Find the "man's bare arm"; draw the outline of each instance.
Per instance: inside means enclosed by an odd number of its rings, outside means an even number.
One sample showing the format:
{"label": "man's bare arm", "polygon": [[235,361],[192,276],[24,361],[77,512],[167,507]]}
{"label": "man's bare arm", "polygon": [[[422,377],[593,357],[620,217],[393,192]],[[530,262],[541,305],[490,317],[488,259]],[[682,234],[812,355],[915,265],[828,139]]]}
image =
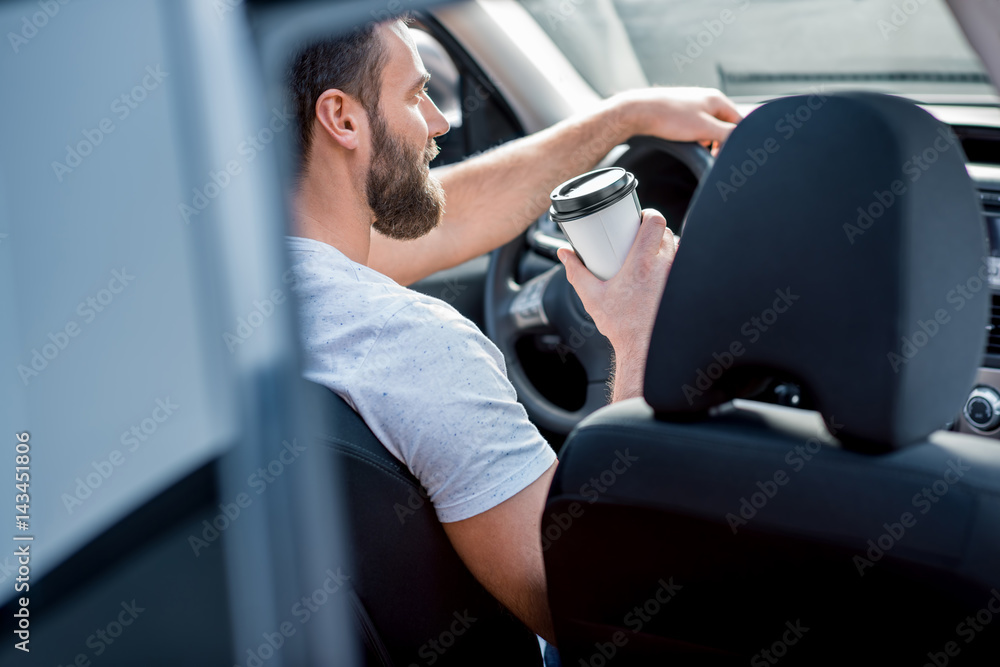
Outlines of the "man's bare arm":
{"label": "man's bare arm", "polygon": [[395,241],[373,232],[368,265],[405,285],[490,251],[516,237],[548,207],[548,195],[556,185],[593,167],[613,147],[640,133],[681,141],[723,141],[741,117],[730,101],[715,90],[695,88],[652,88],[624,93],[609,99],[591,113],[565,120],[543,131],[506,144],[467,161],[434,170],[446,191],[446,212],[441,225],[426,236],[412,241]]}
{"label": "man's bare arm", "polygon": [[[551,643],[555,641],[548,604],[541,538],[541,518],[557,462],[542,475],[519,493],[488,511],[462,521],[442,524],[458,554],[477,580],[531,629]],[[678,246],[662,215],[652,210],[645,210],[637,237],[620,272],[608,281],[600,281],[569,251],[559,251],[560,259],[566,266],[567,277],[578,293],[598,329],[608,337],[615,349],[618,365],[613,400],[617,401],[642,395],[644,369],[656,311]]]}
{"label": "man's bare arm", "polygon": [[442,524],[448,537],[465,564],[481,584],[534,632],[553,644],[555,640],[549,608],[541,542],[541,520],[545,503],[557,463],[555,463],[534,482],[511,498],[483,513],[462,521]]}

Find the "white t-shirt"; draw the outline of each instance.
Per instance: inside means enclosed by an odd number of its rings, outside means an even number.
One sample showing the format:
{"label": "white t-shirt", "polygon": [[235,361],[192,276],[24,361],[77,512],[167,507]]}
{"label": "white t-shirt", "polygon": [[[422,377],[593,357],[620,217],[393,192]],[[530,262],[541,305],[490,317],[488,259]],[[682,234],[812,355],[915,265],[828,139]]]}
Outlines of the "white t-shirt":
{"label": "white t-shirt", "polygon": [[331,388],[358,412],[383,445],[419,479],[442,522],[456,522],[479,514],[510,498],[541,476],[555,461],[555,453],[530,422],[508,379],[500,351],[475,325],[447,303],[406,288],[374,270],[352,261],[333,246],[311,239],[288,236],[293,290],[299,299],[301,332],[305,349],[305,378]]}

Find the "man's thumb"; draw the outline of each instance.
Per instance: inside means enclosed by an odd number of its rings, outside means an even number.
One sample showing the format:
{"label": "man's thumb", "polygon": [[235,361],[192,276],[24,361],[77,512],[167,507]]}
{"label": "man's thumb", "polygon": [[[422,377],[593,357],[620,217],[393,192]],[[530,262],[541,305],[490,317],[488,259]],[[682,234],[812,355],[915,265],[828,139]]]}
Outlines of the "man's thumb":
{"label": "man's thumb", "polygon": [[577,255],[571,249],[561,248],[557,252],[558,257],[565,267],[567,279],[574,288],[579,292],[587,287],[588,283],[598,280],[583,264]]}

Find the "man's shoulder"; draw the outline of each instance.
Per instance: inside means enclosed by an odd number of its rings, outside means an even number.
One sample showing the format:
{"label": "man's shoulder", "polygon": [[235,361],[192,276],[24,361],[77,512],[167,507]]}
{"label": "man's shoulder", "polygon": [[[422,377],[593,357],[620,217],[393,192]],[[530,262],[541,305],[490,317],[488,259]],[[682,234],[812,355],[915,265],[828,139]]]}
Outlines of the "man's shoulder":
{"label": "man's shoulder", "polygon": [[495,362],[503,359],[495,347],[475,324],[446,302],[402,287],[408,293],[405,300],[399,301],[391,316],[386,319],[379,334],[377,347],[381,350],[391,350],[405,358],[436,356],[440,366],[467,363],[476,358],[490,357]]}
{"label": "man's shoulder", "polygon": [[[495,359],[499,355],[476,325],[446,302],[400,285],[374,270],[351,261],[333,247],[307,239],[296,239],[289,244],[293,262],[287,280],[299,299],[301,331],[308,354],[316,364],[322,359],[346,372],[350,368],[357,369],[375,346],[384,354],[389,350],[398,358],[410,358],[436,351],[454,359],[485,354]],[[337,359],[330,356],[335,350]]]}
{"label": "man's shoulder", "polygon": [[400,287],[393,280],[363,265],[353,261],[335,247],[313,239],[288,236],[286,240],[286,245],[291,261],[290,267],[282,279],[294,289],[322,285],[330,281],[344,281],[357,284],[362,287],[380,285]]}

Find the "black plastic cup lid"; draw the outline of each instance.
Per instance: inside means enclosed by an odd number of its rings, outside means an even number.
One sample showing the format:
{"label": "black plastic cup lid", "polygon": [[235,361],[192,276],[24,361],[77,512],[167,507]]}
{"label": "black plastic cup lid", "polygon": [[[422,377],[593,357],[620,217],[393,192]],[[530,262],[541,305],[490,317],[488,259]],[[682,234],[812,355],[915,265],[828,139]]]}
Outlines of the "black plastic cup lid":
{"label": "black plastic cup lid", "polygon": [[635,189],[637,182],[633,174],[620,167],[612,167],[592,171],[569,180],[554,189],[550,196],[551,203],[550,216],[555,221],[567,221],[585,216],[609,206],[626,197]]}

